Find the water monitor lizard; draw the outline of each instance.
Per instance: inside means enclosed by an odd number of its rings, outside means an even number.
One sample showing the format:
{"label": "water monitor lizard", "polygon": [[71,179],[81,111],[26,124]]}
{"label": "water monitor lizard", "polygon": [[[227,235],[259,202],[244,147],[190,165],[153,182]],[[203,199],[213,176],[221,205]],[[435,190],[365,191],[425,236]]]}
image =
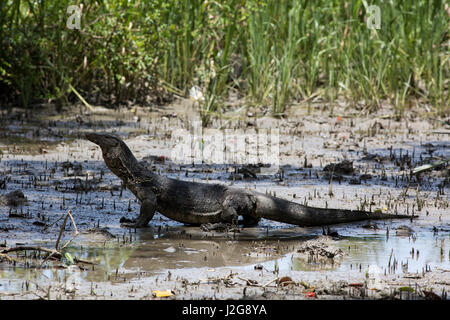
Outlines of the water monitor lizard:
{"label": "water monitor lizard", "polygon": [[221,184],[211,184],[185,181],[168,178],[150,171],[139,163],[126,144],[120,139],[112,135],[101,133],[87,133],[86,138],[101,147],[104,160],[109,169],[122,180],[127,188],[141,201],[140,214],[131,227],[143,227],[147,225],[157,211],[169,218],[183,223],[196,225],[226,223],[237,223],[238,217],[242,216],[244,225],[256,225],[261,218],[302,226],[318,226],[373,219],[412,218],[407,215],[386,214],[354,210],[316,208],[303,205],[290,201],[253,191]]}

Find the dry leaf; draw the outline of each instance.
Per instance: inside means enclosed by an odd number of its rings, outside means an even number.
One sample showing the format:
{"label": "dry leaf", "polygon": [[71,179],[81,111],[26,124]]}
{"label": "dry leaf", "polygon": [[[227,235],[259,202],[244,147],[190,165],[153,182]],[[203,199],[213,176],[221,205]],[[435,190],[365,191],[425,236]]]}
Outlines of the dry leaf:
{"label": "dry leaf", "polygon": [[152,293],[154,296],[159,297],[168,297],[173,295],[173,293],[169,290],[153,290]]}

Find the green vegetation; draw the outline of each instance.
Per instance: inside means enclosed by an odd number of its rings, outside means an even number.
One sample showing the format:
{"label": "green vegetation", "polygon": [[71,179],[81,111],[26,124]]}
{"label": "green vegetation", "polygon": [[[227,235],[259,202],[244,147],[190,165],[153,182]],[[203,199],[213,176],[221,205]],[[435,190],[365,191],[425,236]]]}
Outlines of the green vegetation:
{"label": "green vegetation", "polygon": [[68,29],[67,22],[72,13],[66,13],[70,5],[80,5],[80,1],[19,1],[0,1],[0,37],[3,49],[0,54],[0,83],[11,94],[17,94],[20,103],[27,107],[35,99],[52,99],[59,103],[65,103],[75,96],[71,89],[71,85],[88,100],[101,102],[105,99],[119,102],[143,97],[155,87],[156,77],[155,60],[159,51],[158,44],[159,35],[157,27],[158,11],[154,11],[154,5],[141,2],[134,5],[127,5],[127,1],[93,1],[83,4],[80,29]]}
{"label": "green vegetation", "polygon": [[[245,97],[246,105],[268,106],[274,115],[282,115],[289,105],[316,97],[327,103],[343,97],[352,105],[360,105],[370,111],[385,103],[392,105],[399,114],[411,104],[428,105],[431,111],[444,116],[449,113],[449,27],[450,9],[444,6],[446,0],[392,1],[310,1],[306,0],[278,1],[237,0],[219,1],[180,0],[127,1],[123,0],[99,1],[83,1],[80,29],[67,29],[67,22],[71,14],[66,11],[70,5],[80,6],[81,1],[42,1],[0,0],[0,82],[1,98],[28,106],[35,101],[50,100],[63,104],[78,99],[72,87],[91,103],[104,104],[131,102],[145,103],[152,99],[161,102],[172,94],[188,96],[191,88],[196,85],[202,90],[204,99],[198,103],[204,115],[220,112],[231,90],[237,90]],[[379,5],[381,16],[380,29],[368,29],[369,5]]]}

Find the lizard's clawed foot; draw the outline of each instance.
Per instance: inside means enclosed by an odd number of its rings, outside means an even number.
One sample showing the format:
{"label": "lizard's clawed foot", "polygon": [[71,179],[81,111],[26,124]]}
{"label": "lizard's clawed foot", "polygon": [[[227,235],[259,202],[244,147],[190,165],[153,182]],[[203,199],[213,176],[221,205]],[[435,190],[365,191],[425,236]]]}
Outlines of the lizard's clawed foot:
{"label": "lizard's clawed foot", "polygon": [[217,223],[210,223],[202,224],[199,228],[203,231],[208,231],[227,232],[231,232],[235,231],[239,232],[239,228],[234,224],[233,224],[221,222]]}
{"label": "lizard's clawed foot", "polygon": [[254,227],[258,225],[261,219],[260,217],[254,217],[249,215],[245,215],[244,214],[242,223],[244,227]]}
{"label": "lizard's clawed foot", "polygon": [[120,225],[121,227],[130,228],[137,228],[136,224],[134,223],[121,223]]}
{"label": "lizard's clawed foot", "polygon": [[129,228],[133,228],[135,229],[140,228],[144,228],[147,226],[145,225],[140,225],[136,223],[121,223],[120,226],[122,227]]}
{"label": "lizard's clawed foot", "polygon": [[137,221],[137,219],[130,219],[123,217],[122,217],[119,222],[121,227],[130,228],[142,228],[146,226],[144,225],[139,225]]}

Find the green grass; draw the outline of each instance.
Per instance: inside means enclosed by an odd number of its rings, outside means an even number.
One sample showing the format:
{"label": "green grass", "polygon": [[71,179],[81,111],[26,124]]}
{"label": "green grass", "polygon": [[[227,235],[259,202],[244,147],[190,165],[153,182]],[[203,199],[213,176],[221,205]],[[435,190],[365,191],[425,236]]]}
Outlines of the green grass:
{"label": "green grass", "polygon": [[70,84],[89,100],[124,101],[140,98],[154,89],[156,80],[155,61],[159,49],[158,34],[156,22],[159,12],[145,2],[141,2],[128,6],[125,1],[92,1],[84,2],[80,30],[67,28],[66,23],[70,15],[66,12],[69,5],[80,5],[80,1],[8,1],[0,0],[0,37],[3,49],[0,53],[0,85],[8,90],[9,94],[18,97],[17,102],[25,106],[36,100],[52,100],[62,105],[75,97],[70,88]]}
{"label": "green grass", "polygon": [[[9,93],[1,97],[27,106],[38,100],[51,100],[64,104],[77,99],[69,86],[73,86],[89,101],[103,104],[131,102],[147,103],[150,97],[158,101],[174,92],[187,97],[190,88],[197,86],[202,89],[205,99],[198,104],[204,118],[223,109],[230,90],[239,90],[248,105],[269,107],[274,115],[283,115],[291,105],[316,96],[331,107],[338,98],[371,111],[388,102],[400,115],[409,105],[425,105],[436,114],[449,115],[449,14],[444,7],[445,1],[353,1],[305,0],[263,1],[251,0],[205,1],[196,0],[112,1],[84,1],[80,31],[66,28],[68,5],[79,5],[82,1],[40,1],[0,0],[0,40],[4,49],[0,53],[0,88]],[[368,4],[380,6],[381,29],[367,28]]]}

